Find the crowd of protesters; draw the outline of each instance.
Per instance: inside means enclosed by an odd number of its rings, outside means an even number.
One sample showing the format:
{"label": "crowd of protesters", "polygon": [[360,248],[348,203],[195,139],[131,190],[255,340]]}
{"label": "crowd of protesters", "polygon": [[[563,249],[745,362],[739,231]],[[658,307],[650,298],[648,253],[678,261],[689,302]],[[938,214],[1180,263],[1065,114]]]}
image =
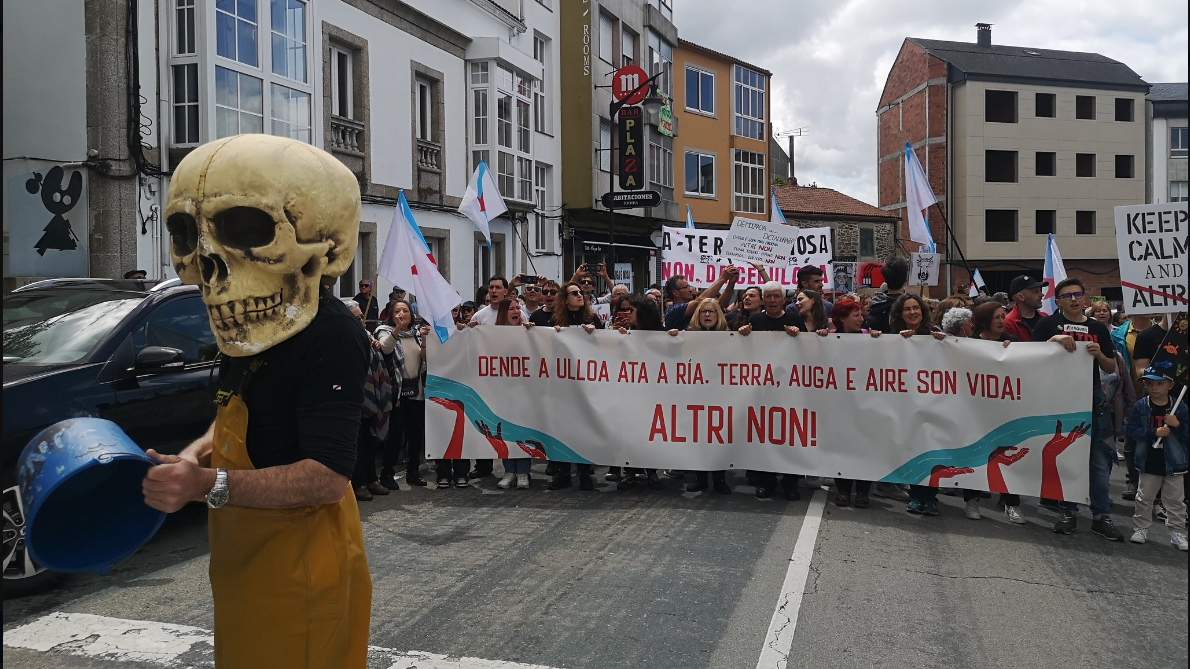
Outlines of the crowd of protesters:
{"label": "crowd of protesters", "polygon": [[[457,328],[496,326],[608,329],[624,334],[636,330],[664,332],[677,337],[684,331],[732,331],[746,337],[755,331],[778,331],[793,336],[851,335],[980,339],[1006,347],[1019,341],[1056,342],[1093,365],[1091,443],[1089,456],[1091,532],[1116,542],[1126,537],[1111,521],[1110,470],[1122,459],[1127,470],[1124,500],[1135,501],[1133,543],[1145,543],[1154,517],[1167,523],[1172,544],[1187,551],[1184,477],[1187,471],[1187,406],[1173,407],[1174,381],[1167,373],[1148,366],[1166,335],[1161,319],[1113,311],[1106,301],[1091,302],[1081,281],[1069,278],[1055,285],[1056,313],[1042,311],[1044,282],[1028,276],[1014,277],[1007,292],[971,298],[958,293],[939,301],[907,291],[908,262],[896,257],[882,267],[884,285],[879,289],[845,295],[833,303],[824,299],[822,269],[806,266],[797,271],[797,290],[787,291],[757,266],[763,284],[736,291],[740,270],[731,266],[709,287],[698,291],[679,275],[639,295],[611,281],[603,265],[582,264],[570,280],[560,284],[541,275],[494,276],[453,312]],[[379,326],[371,333],[375,352],[360,440],[360,460],[352,483],[361,501],[399,489],[395,468],[403,461],[408,485],[428,486],[420,473],[425,449],[425,339],[430,330],[404,292],[395,288],[385,305],[376,305],[365,280],[357,297],[346,301],[360,317],[378,307]],[[939,515],[938,494],[963,494],[966,518],[981,519],[980,500],[992,495],[978,491],[835,478],[834,505],[869,508],[872,494],[905,503],[909,514]],[[653,491],[665,488],[667,480],[692,478],[685,491],[731,494],[726,471],[686,472],[611,466],[603,477],[623,490],[642,484]],[[800,499],[803,484],[820,488],[827,480],[786,473],[748,471],[745,478],[758,498]],[[436,488],[467,488],[474,480],[495,476],[494,461],[452,459],[432,463]],[[594,465],[546,461],[547,489],[596,488]],[[502,489],[530,489],[532,459],[502,456],[503,474],[496,485]],[[1043,498],[1039,504],[1059,514],[1053,530],[1070,535],[1078,526],[1078,505]],[[1001,494],[996,504],[1010,524],[1026,523],[1019,495]],[[501,443],[498,426],[476,425],[494,444]],[[596,306],[607,305],[606,322],[597,315]],[[610,288],[597,296],[597,278]]]}

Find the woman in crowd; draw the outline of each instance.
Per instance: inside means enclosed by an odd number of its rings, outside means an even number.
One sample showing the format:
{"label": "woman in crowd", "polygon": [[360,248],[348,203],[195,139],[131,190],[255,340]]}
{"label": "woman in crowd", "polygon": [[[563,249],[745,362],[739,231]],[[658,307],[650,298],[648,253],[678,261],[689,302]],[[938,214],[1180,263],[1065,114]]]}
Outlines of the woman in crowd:
{"label": "woman in crowd", "polygon": [[[622,334],[626,334],[631,331],[664,331],[661,315],[652,299],[634,294],[620,296],[618,301],[613,301],[616,330]],[[634,488],[641,478],[645,480],[648,488],[655,490],[663,489],[663,484],[656,469],[610,467],[605,480],[618,481],[617,488],[622,490]]]}
{"label": "woman in crowd", "polygon": [[797,291],[795,298],[795,306],[804,323],[806,332],[818,332],[823,335],[828,332],[830,324],[826,316],[825,306],[819,293],[813,290],[806,289]]}
{"label": "woman in crowd", "polygon": [[737,307],[732,314],[729,325],[731,329],[736,330],[748,323],[749,319],[753,316],[759,313],[762,309],[762,296],[760,286],[752,286],[743,290],[738,300]]}
{"label": "woman in crowd", "polygon": [[[1125,415],[1125,407],[1130,407],[1137,399],[1137,394],[1129,372],[1130,368],[1124,359],[1123,353],[1127,348],[1116,347],[1116,370],[1112,373],[1100,372],[1100,387],[1106,402],[1111,408],[1109,412],[1113,428],[1111,434],[1105,434],[1104,439],[1113,450],[1119,450],[1116,446],[1117,434],[1123,442],[1123,419]],[[1113,318],[1110,307],[1106,301],[1092,303],[1086,314],[1106,326],[1109,331],[1113,330],[1112,322]],[[1124,378],[1128,382],[1120,382]]]}
{"label": "woman in crowd", "polygon": [[[730,330],[726,317],[717,298],[704,298],[697,307],[686,330],[696,332],[726,332]],[[721,470],[712,472],[700,471],[694,472],[695,481],[686,486],[687,492],[701,492],[712,486],[715,492],[722,494],[731,494],[731,489],[726,480],[726,470]],[[674,336],[679,335],[679,330],[670,330],[669,335]],[[750,288],[744,292],[751,291],[759,293],[757,288]],[[759,299],[756,303],[759,311]]]}
{"label": "woman in crowd", "polygon": [[967,307],[969,303],[966,297],[959,295],[951,295],[938,303],[936,307],[932,307],[931,311],[934,317],[932,325],[940,328],[944,314],[951,309],[958,307]]}
{"label": "woman in crowd", "polygon": [[966,338],[971,337],[973,333],[972,312],[969,308],[956,306],[949,309],[941,315],[940,321],[939,325],[943,333],[957,337]]}
{"label": "woman in crowd", "polygon": [[[529,475],[532,462],[532,458],[508,458],[502,460],[504,471],[504,476],[496,485],[502,489],[508,489],[514,486],[518,489],[523,490],[529,489]],[[498,304],[495,325],[522,326],[522,310],[517,300],[506,298]]]}
{"label": "woman in crowd", "polygon": [[1007,312],[1004,306],[997,301],[991,301],[979,305],[972,311],[972,337],[989,341],[1003,342],[1006,347],[1010,342],[1019,341],[1014,337],[1005,331],[1005,320]]}
{"label": "woman in crowd", "polygon": [[1086,311],[1086,315],[1097,320],[1110,330],[1113,326],[1113,321],[1112,312],[1109,304],[1105,301],[1093,302]]}
{"label": "woman in crowd", "polygon": [[[377,434],[381,433],[385,424],[390,424],[393,405],[391,387],[383,377],[386,370],[384,359],[379,350],[379,344],[369,331],[360,306],[353,298],[343,298],[343,303],[359,321],[371,345],[369,349],[370,361],[364,391],[364,403],[357,440],[357,459],[351,478],[351,485],[358,501],[371,501],[374,495],[389,495],[390,489],[377,480],[375,454],[378,441]],[[397,487],[394,482],[391,489],[396,491]]]}
{"label": "woman in crowd", "polygon": [[[580,327],[589,334],[598,329],[603,329],[602,323],[591,307],[579,284],[571,280],[561,286],[554,312],[553,324],[556,331],[560,332],[565,328]],[[571,487],[571,462],[558,462],[556,472],[547,487],[550,491]],[[592,477],[593,466],[589,464],[577,463],[580,490],[594,490],[594,481]]]}
{"label": "woman in crowd", "polygon": [[[831,320],[834,327],[831,332],[842,334],[869,334],[874,338],[881,336],[882,331],[863,329],[864,317],[860,302],[845,298],[833,305]],[[854,480],[835,477],[837,492],[835,502],[836,506],[847,506],[853,504],[857,508],[867,508],[870,504],[869,496],[872,485],[872,481]],[[856,494],[852,500],[853,486]]]}
{"label": "woman in crowd", "polygon": [[[430,330],[429,326],[419,319],[416,323],[410,304],[403,300],[393,300],[389,307],[389,321],[376,329],[381,351],[388,360],[396,404],[383,457],[381,484],[396,490],[395,467],[402,441],[407,445],[406,478],[410,485],[426,486],[419,472],[424,452],[424,434],[426,354],[424,340]],[[459,466],[463,483],[466,488],[466,472],[468,461],[463,460]],[[443,471],[440,460],[439,471],[439,487],[450,486],[450,476],[443,485]]]}
{"label": "woman in crowd", "polygon": [[[939,330],[931,327],[931,314],[929,305],[919,296],[911,293],[903,293],[894,301],[890,311],[890,327],[906,339],[914,336],[933,335],[935,339],[943,340],[947,336]],[[910,501],[907,508],[909,512],[915,514],[938,515],[937,496],[938,491],[936,487],[917,485],[910,485]]]}
{"label": "woman in crowd", "polygon": [[[630,298],[641,298],[641,296],[627,293],[613,293],[609,297],[610,318],[608,327],[617,329],[622,334],[629,330],[644,329],[661,329],[650,327],[646,328],[639,325],[638,314],[639,310],[638,306],[629,304]],[[605,476],[605,481],[617,482],[621,481],[623,473],[622,468],[618,466],[610,466]],[[649,303],[653,301],[645,298]]]}

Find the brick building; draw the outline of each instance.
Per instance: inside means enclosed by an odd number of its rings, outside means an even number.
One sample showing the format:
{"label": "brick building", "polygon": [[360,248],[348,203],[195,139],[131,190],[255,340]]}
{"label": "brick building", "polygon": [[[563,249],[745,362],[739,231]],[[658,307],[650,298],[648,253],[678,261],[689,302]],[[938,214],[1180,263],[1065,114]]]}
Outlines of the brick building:
{"label": "brick building", "polygon": [[[1113,207],[1145,202],[1145,157],[1144,98],[1149,86],[1126,65],[1103,55],[991,44],[991,25],[977,24],[977,43],[907,38],[889,72],[877,111],[879,208],[901,215],[898,239],[909,239],[904,214],[903,150],[907,141],[917,153],[940,205],[929,210],[930,230],[940,252],[946,254],[943,286],[935,287],[935,295],[970,280],[959,251],[972,270],[978,267],[991,290],[1006,290],[1012,276],[1023,273],[1040,275],[1047,237],[1052,232],[1062,252],[1069,275],[1085,280],[1091,293],[1119,300],[1119,276],[1114,235]],[[952,226],[948,232],[940,208]]]}
{"label": "brick building", "polygon": [[804,228],[831,227],[834,261],[851,263],[874,262],[883,263],[894,255],[896,250],[896,230],[900,217],[895,213],[878,208],[832,189],[816,186],[799,186],[795,181],[788,184],[773,186],[777,201],[787,222]]}

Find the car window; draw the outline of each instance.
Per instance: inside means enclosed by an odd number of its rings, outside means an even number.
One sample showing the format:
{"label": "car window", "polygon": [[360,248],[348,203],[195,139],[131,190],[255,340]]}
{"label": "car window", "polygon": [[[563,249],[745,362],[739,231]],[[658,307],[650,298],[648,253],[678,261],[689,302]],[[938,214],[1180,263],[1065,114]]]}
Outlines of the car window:
{"label": "car window", "polygon": [[5,297],[4,304],[3,356],[5,362],[14,361],[43,364],[57,364],[77,362],[86,356],[102,338],[110,332],[143,300],[143,296],[120,299],[129,293],[119,294],[66,295],[46,294],[29,295],[16,293]]}
{"label": "car window", "polygon": [[145,346],[161,346],[183,350],[186,364],[213,361],[218,352],[215,336],[211,330],[207,310],[200,298],[194,297],[169,302],[152,312],[133,332],[131,336],[135,352],[139,353]]}

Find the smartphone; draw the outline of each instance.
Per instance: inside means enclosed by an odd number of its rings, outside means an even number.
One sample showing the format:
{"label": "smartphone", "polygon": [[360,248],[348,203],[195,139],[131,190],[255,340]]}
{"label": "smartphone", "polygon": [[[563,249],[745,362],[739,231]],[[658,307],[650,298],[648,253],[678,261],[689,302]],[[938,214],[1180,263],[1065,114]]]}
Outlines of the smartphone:
{"label": "smartphone", "polygon": [[597,274],[600,266],[596,263],[585,263],[584,268],[588,273]]}
{"label": "smartphone", "polygon": [[536,275],[526,275],[522,274],[520,277],[520,283],[523,285],[536,285],[538,280]]}

